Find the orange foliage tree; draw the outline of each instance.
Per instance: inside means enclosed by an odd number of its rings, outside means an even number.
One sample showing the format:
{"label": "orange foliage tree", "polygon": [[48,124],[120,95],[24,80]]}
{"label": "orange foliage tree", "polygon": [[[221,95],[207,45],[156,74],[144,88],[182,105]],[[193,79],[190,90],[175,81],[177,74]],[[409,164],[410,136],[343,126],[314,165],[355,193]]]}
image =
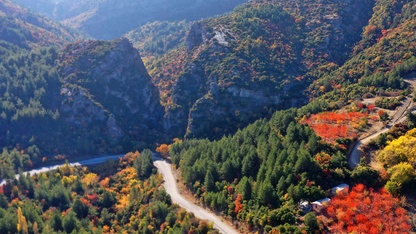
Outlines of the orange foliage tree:
{"label": "orange foliage tree", "polygon": [[240,194],[238,194],[236,199],[235,202],[235,206],[234,211],[237,215],[243,208],[243,204],[241,203],[242,197],[242,195]]}
{"label": "orange foliage tree", "polygon": [[156,148],[156,152],[160,154],[163,158],[167,158],[169,155],[169,146],[166,144],[161,144],[160,146]]}
{"label": "orange foliage tree", "polygon": [[397,198],[392,197],[385,189],[382,189],[378,192],[368,189],[363,184],[357,184],[348,195],[339,195],[332,199],[330,204],[323,213],[327,218],[331,233],[366,233],[370,234],[375,233],[410,233],[412,227],[409,223],[410,219],[405,210],[399,206],[399,202]]}

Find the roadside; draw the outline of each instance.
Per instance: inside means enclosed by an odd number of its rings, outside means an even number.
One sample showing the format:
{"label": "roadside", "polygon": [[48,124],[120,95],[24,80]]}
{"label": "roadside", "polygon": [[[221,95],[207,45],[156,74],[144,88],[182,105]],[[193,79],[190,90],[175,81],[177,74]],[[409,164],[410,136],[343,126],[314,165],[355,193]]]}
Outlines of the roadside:
{"label": "roadside", "polygon": [[[383,125],[378,125],[374,126],[367,131],[363,134],[361,136],[355,144],[350,152],[348,159],[349,165],[352,169],[356,167],[360,162],[361,157],[363,150],[363,146],[367,145],[370,141],[376,138],[381,134],[389,131],[391,127],[398,123],[403,123],[406,119],[406,114],[405,116],[406,111],[413,108],[415,104],[413,101],[412,95],[409,95],[395,111],[389,113],[390,115],[390,119],[387,124]],[[413,91],[415,89],[416,83],[414,79],[408,79],[404,81],[406,81],[410,86]]]}
{"label": "roadside", "polygon": [[158,169],[159,173],[163,174],[164,181],[164,185],[167,192],[171,197],[173,202],[184,208],[189,212],[192,212],[196,217],[210,221],[214,223],[214,228],[218,229],[221,233],[228,234],[235,234],[239,233],[234,227],[226,222],[224,222],[222,217],[210,212],[202,207],[194,204],[193,199],[189,199],[182,196],[179,191],[177,185],[177,180],[173,174],[171,164],[164,160],[158,157],[154,157],[154,164]]}

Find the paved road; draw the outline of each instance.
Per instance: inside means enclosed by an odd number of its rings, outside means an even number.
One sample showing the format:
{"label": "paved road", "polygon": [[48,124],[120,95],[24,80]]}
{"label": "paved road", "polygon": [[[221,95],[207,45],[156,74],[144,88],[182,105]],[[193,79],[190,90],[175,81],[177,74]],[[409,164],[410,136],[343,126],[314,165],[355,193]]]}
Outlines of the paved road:
{"label": "paved road", "polygon": [[[354,168],[357,167],[360,161],[361,156],[361,152],[360,150],[362,145],[368,144],[371,140],[376,138],[377,137],[381,134],[386,132],[391,128],[389,127],[393,126],[398,123],[405,122],[406,118],[405,114],[407,109],[413,104],[412,97],[407,97],[404,103],[397,110],[392,117],[387,126],[368,136],[356,142],[351,152],[348,160],[350,168]],[[415,85],[414,80],[406,80],[414,89]]]}
{"label": "paved road", "polygon": [[[78,166],[91,165],[103,163],[108,160],[112,160],[125,156],[123,155],[113,155],[111,156],[105,156],[97,158],[85,160],[78,161],[70,163],[68,164],[71,166]],[[55,170],[64,165],[66,163],[60,163],[60,164],[48,166],[43,167],[24,172],[23,174],[35,175],[43,172],[47,172],[51,170]],[[0,185],[1,186],[5,184],[7,180],[1,180]],[[17,180],[19,177],[18,173],[15,177]]]}
{"label": "paved road", "polygon": [[349,162],[349,165],[352,169],[358,166],[360,162],[361,155],[361,151],[360,150],[362,145],[366,145],[367,144],[373,139],[377,137],[381,134],[386,132],[390,129],[388,128],[384,128],[367,137],[360,140],[354,145],[353,149],[350,154],[348,162]]}
{"label": "paved road", "polygon": [[238,232],[231,226],[224,222],[216,215],[194,204],[182,197],[178,191],[177,185],[171,169],[171,165],[165,161],[157,158],[155,158],[154,164],[158,169],[158,170],[163,176],[165,181],[164,185],[167,192],[171,197],[173,202],[179,205],[184,208],[189,212],[192,212],[197,218],[208,220],[214,223],[214,228],[218,229],[221,233],[228,234],[237,234]]}
{"label": "paved road", "polygon": [[[207,220],[214,223],[214,227],[224,234],[236,234],[238,233],[233,227],[222,221],[221,221],[220,217],[190,202],[180,195],[177,188],[176,181],[172,173],[171,166],[170,164],[160,158],[154,156],[154,164],[158,169],[159,173],[163,175],[165,181],[164,185],[168,193],[171,197],[173,202],[184,208],[188,211],[194,213],[196,217]],[[73,162],[68,165],[73,166],[78,166],[91,165],[103,163],[108,160],[114,160],[125,155],[114,155],[112,156],[106,156],[92,159]],[[60,163],[62,164],[47,166],[43,167],[24,172],[24,174],[28,174],[32,175],[41,173],[42,172],[47,172],[51,170],[55,170],[64,165],[66,163]],[[0,181],[0,186],[4,185],[7,181],[5,180]],[[19,175],[14,176],[18,179]]]}

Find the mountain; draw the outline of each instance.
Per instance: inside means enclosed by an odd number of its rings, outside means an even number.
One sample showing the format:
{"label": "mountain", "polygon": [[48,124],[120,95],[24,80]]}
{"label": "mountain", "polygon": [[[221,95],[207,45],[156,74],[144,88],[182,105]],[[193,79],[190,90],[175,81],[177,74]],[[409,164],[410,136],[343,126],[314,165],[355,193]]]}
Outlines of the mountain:
{"label": "mountain", "polygon": [[159,93],[149,77],[138,52],[125,38],[112,41],[83,41],[68,45],[63,50],[57,61],[58,65],[58,72],[61,78],[62,86],[61,85],[62,104],[60,110],[65,121],[79,127],[83,126],[87,129],[79,129],[81,133],[88,129],[96,134],[101,133],[105,138],[114,140],[118,138],[139,141],[146,141],[142,136],[143,131],[152,136],[160,128],[163,115],[163,110],[159,102]]}
{"label": "mountain", "polygon": [[305,104],[308,100],[306,89],[315,76],[316,71],[336,64],[341,65],[347,60],[352,51],[353,45],[360,40],[361,32],[371,16],[372,1],[335,1],[318,3],[314,1],[306,1],[291,3],[287,1],[252,1],[237,8],[229,14],[196,22],[188,29],[186,36],[177,47],[169,49],[165,54],[152,53],[151,49],[140,48],[146,54],[151,54],[146,64],[154,83],[158,86],[166,113],[165,127],[176,136],[204,138],[218,138],[231,133],[262,117],[269,116],[276,110]]}
{"label": "mountain", "polygon": [[[117,153],[152,145],[155,139],[162,134],[163,109],[160,104],[158,91],[151,81],[136,49],[125,39],[110,41],[81,41],[65,46],[61,51],[54,48],[41,49],[31,52],[22,51],[15,53],[9,51],[0,62],[1,80],[0,112],[1,116],[0,133],[0,145],[4,147],[2,159],[5,164],[1,164],[2,167],[25,168],[41,162],[41,156],[62,154],[67,155],[78,155],[112,153]],[[20,158],[20,161],[10,161],[9,152],[14,147],[18,150],[15,157]]]}
{"label": "mountain", "polygon": [[197,20],[205,17],[209,17],[227,12],[231,10],[236,6],[247,1],[245,0],[229,0],[225,1],[217,0],[206,0],[202,1],[186,0],[178,0],[174,1],[164,0],[144,0],[140,1],[128,0],[121,1],[113,0],[96,1],[92,0],[65,0],[61,1],[45,0],[40,1],[20,0],[16,0],[17,3],[46,15],[69,26],[77,29],[97,39],[113,39],[119,37],[124,34],[133,29],[148,22],[161,21]]}
{"label": "mountain", "polygon": [[33,13],[15,4],[8,0],[0,0],[0,40],[2,40],[26,49],[54,45],[62,46],[67,43],[78,40],[82,38],[80,34],[68,29],[57,23],[51,20]]}
{"label": "mountain", "polygon": [[375,4],[372,16],[363,31],[361,40],[355,46],[350,57],[345,63],[338,67],[334,66],[321,75],[311,86],[312,93],[316,96],[321,96],[331,102],[333,106],[342,106],[350,100],[359,99],[365,96],[371,97],[387,91],[403,89],[407,86],[403,79],[409,76],[416,71],[416,3],[413,1],[396,1],[378,0]]}
{"label": "mountain", "polygon": [[142,57],[145,61],[145,63],[149,63],[151,61],[156,57],[160,57],[161,55],[165,54],[175,48],[185,45],[185,39],[186,35],[189,30],[191,22],[190,24],[185,21],[177,21],[173,22],[167,21],[157,21],[148,23],[140,27],[133,29],[123,36],[133,43],[134,47],[138,49]]}

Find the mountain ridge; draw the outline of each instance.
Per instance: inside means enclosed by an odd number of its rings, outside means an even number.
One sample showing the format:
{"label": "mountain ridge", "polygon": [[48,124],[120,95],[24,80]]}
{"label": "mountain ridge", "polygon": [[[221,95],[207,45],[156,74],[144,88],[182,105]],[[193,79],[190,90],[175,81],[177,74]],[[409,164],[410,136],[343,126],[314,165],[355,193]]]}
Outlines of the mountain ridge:
{"label": "mountain ridge", "polygon": [[215,0],[199,1],[183,0],[172,2],[167,0],[149,1],[140,1],[126,0],[122,2],[114,0],[97,1],[91,0],[83,1],[79,0],[75,1],[71,0],[67,0],[56,2],[46,0],[43,4],[39,4],[33,1],[27,0],[16,0],[16,2],[24,6],[29,7],[36,11],[43,13],[59,21],[68,26],[75,28],[97,39],[114,39],[121,36],[134,28],[149,22],[157,21],[195,20],[223,13],[231,10],[236,6],[247,1],[245,0],[233,0],[223,1]]}

